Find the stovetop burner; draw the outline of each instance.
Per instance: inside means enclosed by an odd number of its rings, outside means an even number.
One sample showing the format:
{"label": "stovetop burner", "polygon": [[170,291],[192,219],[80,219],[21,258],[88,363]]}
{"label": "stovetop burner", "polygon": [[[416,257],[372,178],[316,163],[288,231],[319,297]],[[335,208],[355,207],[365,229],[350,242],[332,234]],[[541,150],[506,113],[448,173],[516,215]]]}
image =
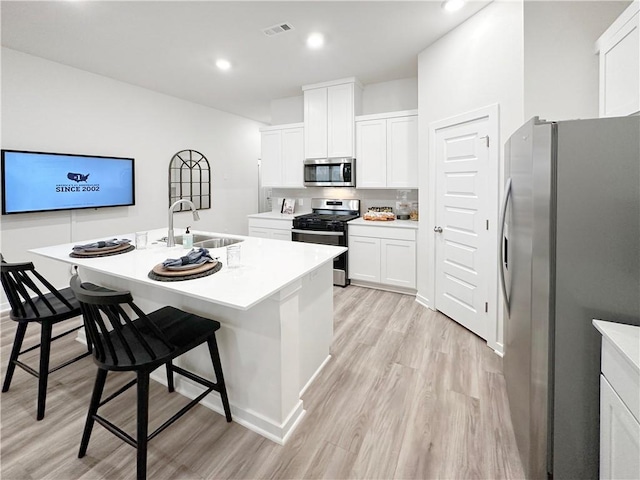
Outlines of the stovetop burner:
{"label": "stovetop burner", "polygon": [[355,219],[359,217],[359,200],[312,199],[312,207],[313,213],[298,216],[294,218],[293,227],[297,229],[325,231],[346,231],[348,221]]}
{"label": "stovetop burner", "polygon": [[297,219],[313,220],[317,220],[323,222],[347,222],[354,219],[360,216],[356,214],[328,214],[311,213],[295,217]]}

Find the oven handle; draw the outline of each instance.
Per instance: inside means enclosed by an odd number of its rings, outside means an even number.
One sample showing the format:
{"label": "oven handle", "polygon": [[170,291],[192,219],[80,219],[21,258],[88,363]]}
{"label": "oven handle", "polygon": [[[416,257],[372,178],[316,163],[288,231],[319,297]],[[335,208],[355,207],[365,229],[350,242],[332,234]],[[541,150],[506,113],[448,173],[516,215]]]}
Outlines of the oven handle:
{"label": "oven handle", "polygon": [[291,231],[292,233],[307,234],[312,235],[333,236],[344,236],[344,232],[340,232],[320,231],[310,230],[292,229]]}

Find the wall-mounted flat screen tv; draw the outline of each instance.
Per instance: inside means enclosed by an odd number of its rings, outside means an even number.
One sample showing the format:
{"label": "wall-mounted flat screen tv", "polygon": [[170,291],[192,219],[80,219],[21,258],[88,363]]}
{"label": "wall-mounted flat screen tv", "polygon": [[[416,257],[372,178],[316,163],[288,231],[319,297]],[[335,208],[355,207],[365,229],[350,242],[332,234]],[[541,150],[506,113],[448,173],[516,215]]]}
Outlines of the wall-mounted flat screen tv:
{"label": "wall-mounted flat screen tv", "polygon": [[1,155],[2,215],[10,214],[135,205],[135,187],[134,158],[128,158],[7,150],[2,149]]}

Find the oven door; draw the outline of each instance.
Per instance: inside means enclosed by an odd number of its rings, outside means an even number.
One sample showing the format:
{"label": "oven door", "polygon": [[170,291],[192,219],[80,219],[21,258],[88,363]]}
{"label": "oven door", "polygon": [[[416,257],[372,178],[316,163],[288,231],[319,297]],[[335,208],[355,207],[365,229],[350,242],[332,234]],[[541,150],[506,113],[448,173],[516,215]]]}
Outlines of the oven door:
{"label": "oven door", "polygon": [[[319,231],[298,229],[293,228],[292,231],[292,241],[339,246],[346,246],[346,237],[344,232]],[[347,252],[344,253],[334,258],[333,273],[334,281],[334,285],[346,287],[349,283],[347,272],[347,267],[348,263]]]}

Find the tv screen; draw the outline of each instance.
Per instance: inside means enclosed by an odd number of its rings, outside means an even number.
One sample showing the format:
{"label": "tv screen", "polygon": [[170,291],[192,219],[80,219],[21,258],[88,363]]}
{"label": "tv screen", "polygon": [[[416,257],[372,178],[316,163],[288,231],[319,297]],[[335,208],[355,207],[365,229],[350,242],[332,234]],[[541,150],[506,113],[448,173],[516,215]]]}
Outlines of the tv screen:
{"label": "tv screen", "polygon": [[134,158],[125,158],[9,150],[1,151],[2,215],[8,214],[117,206],[135,205]]}

